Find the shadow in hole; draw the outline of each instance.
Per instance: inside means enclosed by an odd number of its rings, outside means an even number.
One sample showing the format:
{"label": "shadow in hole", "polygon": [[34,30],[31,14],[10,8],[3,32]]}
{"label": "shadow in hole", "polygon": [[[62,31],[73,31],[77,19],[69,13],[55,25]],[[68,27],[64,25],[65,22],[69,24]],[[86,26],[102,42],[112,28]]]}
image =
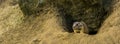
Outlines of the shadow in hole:
{"label": "shadow in hole", "polygon": [[[88,34],[91,35],[96,35],[101,27],[103,22],[107,19],[112,12],[112,9],[114,8],[111,8],[113,5],[112,6],[113,0],[102,0],[102,9],[104,9],[100,12],[103,12],[98,14],[101,14],[100,19],[99,18],[100,22],[96,28],[90,28],[89,26],[89,28],[91,31],[90,30]],[[103,14],[103,15],[102,16],[102,14]]]}
{"label": "shadow in hole", "polygon": [[72,17],[72,16],[69,15],[65,15],[66,24],[66,28],[69,29],[67,31],[71,33],[72,32],[73,32],[72,26],[74,21]]}
{"label": "shadow in hole", "polygon": [[98,33],[98,29],[96,30],[92,28],[89,28],[89,33],[87,34],[92,35],[96,35]]}
{"label": "shadow in hole", "polygon": [[72,26],[74,21],[71,15],[66,13],[66,10],[61,6],[62,7],[54,6],[58,8],[58,11],[61,15],[65,21],[64,20],[65,25],[64,23],[65,27],[64,31],[65,30],[67,32],[72,33],[73,31]]}

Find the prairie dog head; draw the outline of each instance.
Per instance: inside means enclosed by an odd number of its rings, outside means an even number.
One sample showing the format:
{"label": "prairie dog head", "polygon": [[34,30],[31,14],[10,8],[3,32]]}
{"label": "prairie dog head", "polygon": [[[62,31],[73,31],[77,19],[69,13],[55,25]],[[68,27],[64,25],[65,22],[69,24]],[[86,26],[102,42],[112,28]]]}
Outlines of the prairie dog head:
{"label": "prairie dog head", "polygon": [[82,21],[80,22],[74,22],[72,27],[74,31],[74,33],[78,33],[83,32],[84,33],[88,33],[88,29],[86,24],[84,24],[86,23]]}

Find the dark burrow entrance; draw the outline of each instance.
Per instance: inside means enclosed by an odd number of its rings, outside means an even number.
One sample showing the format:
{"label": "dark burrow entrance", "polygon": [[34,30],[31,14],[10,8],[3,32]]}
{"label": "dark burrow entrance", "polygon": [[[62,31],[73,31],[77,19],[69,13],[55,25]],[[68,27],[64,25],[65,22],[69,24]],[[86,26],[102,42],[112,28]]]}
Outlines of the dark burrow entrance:
{"label": "dark burrow entrance", "polygon": [[[103,23],[105,19],[104,20],[101,16],[102,19],[99,20],[99,24],[98,22],[93,22],[95,21],[88,22],[84,20],[80,19],[81,20],[78,19],[79,20],[74,20],[72,16],[68,15],[63,16],[65,17],[66,23],[65,21],[67,30],[66,31],[70,33],[74,33],[73,28],[72,27],[74,22],[80,21],[82,21],[80,20],[85,21],[88,27],[89,31],[90,32],[85,34],[93,35],[97,34],[99,30],[99,28],[100,28],[102,23]],[[103,16],[106,17],[107,19],[107,16]],[[92,23],[91,24],[91,22],[92,22]],[[94,24],[94,25],[93,26],[93,24]],[[94,28],[94,26],[95,26],[95,27]]]}

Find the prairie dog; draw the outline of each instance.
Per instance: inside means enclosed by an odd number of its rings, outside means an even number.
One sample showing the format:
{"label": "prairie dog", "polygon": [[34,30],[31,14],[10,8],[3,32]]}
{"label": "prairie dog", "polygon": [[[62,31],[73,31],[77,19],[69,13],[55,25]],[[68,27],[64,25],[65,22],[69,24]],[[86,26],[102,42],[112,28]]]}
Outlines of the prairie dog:
{"label": "prairie dog", "polygon": [[87,26],[85,22],[81,21],[82,22],[74,22],[72,27],[74,32],[74,33],[78,33],[82,32],[85,33],[89,33],[88,27]]}

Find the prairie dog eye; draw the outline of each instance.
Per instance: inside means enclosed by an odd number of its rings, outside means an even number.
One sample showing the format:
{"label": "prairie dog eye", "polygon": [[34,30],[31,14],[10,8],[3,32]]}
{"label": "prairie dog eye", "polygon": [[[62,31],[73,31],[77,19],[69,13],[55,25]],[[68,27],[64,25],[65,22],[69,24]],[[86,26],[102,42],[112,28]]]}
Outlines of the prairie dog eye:
{"label": "prairie dog eye", "polygon": [[73,28],[79,28],[83,27],[83,23],[79,22],[74,22],[73,24]]}
{"label": "prairie dog eye", "polygon": [[76,26],[79,26],[79,24],[76,24]]}

